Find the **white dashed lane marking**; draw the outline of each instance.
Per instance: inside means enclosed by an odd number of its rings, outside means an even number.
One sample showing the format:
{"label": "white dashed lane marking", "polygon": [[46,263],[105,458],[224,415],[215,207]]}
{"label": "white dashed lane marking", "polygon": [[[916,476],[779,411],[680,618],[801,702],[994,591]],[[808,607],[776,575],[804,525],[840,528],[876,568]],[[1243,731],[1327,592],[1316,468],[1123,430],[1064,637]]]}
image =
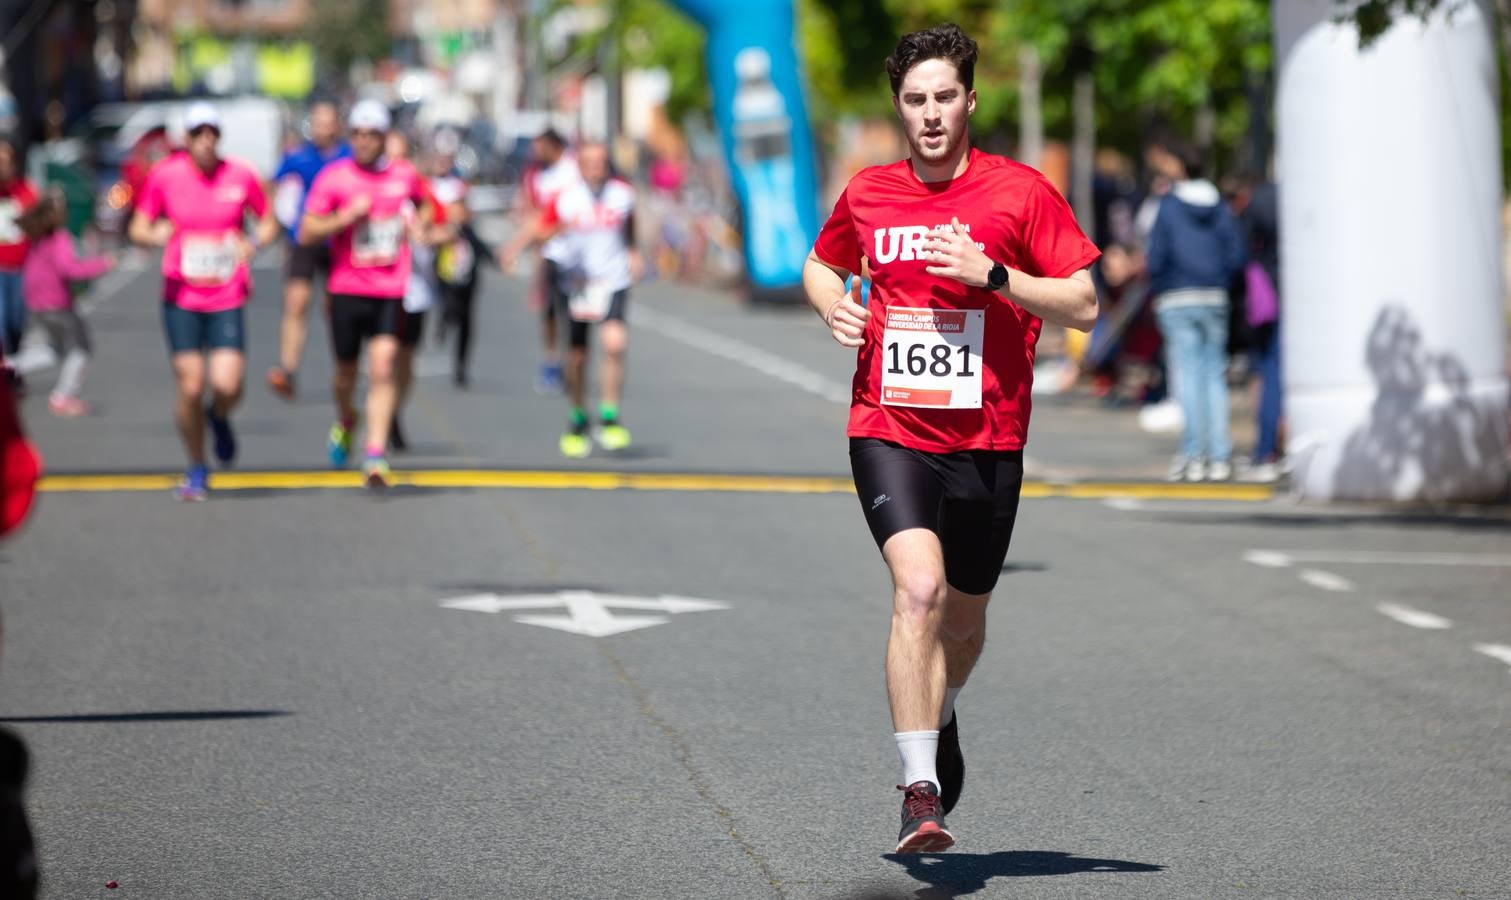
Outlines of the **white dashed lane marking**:
{"label": "white dashed lane marking", "polygon": [[1376,610],[1382,614],[1396,621],[1414,628],[1433,630],[1445,630],[1451,628],[1453,623],[1448,619],[1432,613],[1393,603],[1381,603],[1376,606]]}
{"label": "white dashed lane marking", "polygon": [[1477,652],[1490,657],[1511,666],[1511,645],[1495,644],[1482,644],[1475,644],[1473,649]]}
{"label": "white dashed lane marking", "polygon": [[1252,549],[1244,553],[1243,558],[1254,565],[1275,568],[1284,568],[1299,563],[1361,564],[1387,565],[1417,565],[1463,567],[1511,567],[1511,555],[1489,554],[1377,551],[1319,551]]}
{"label": "white dashed lane marking", "polygon": [[1351,592],[1355,590],[1354,584],[1346,578],[1327,571],[1314,569],[1303,569],[1298,574],[1300,579],[1313,587],[1332,592]]}

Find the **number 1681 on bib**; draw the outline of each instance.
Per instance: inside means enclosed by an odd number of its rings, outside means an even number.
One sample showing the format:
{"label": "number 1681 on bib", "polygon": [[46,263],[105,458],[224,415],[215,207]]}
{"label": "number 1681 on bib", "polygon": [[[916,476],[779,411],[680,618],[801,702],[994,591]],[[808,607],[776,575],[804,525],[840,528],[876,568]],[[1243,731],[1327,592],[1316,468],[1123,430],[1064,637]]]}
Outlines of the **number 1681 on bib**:
{"label": "number 1681 on bib", "polygon": [[930,408],[981,408],[982,356],[985,311],[889,307],[883,337],[881,399],[882,405]]}

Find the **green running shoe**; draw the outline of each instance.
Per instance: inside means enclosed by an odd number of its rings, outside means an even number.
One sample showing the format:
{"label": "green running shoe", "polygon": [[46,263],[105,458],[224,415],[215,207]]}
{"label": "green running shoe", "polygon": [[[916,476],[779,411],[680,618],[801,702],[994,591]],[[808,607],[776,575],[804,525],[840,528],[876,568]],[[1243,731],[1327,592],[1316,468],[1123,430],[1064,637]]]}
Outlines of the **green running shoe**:
{"label": "green running shoe", "polygon": [[590,454],[592,449],[592,441],[585,425],[574,425],[566,432],[562,434],[559,444],[561,453],[568,458],[577,459],[587,458]]}
{"label": "green running shoe", "polygon": [[617,420],[602,422],[597,432],[597,441],[607,451],[620,451],[631,445],[631,435],[628,429]]}
{"label": "green running shoe", "polygon": [[338,421],[332,424],[328,434],[327,447],[329,459],[333,468],[340,469],[345,467],[352,450],[354,425],[349,427]]}

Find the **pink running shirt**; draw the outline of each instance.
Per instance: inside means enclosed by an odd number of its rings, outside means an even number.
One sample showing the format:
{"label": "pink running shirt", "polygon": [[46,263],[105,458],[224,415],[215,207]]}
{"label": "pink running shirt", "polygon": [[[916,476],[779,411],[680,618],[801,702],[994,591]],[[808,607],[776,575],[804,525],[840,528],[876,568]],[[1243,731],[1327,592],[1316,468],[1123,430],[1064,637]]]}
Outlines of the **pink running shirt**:
{"label": "pink running shirt", "polygon": [[431,203],[437,224],[444,222],[444,212],[412,165],[404,160],[392,160],[376,169],[363,168],[350,158],[330,163],[317,176],[310,189],[305,208],[307,213],[325,216],[339,211],[361,194],[370,197],[371,211],[353,226],[336,234],[331,240],[331,267],[328,283],[329,293],[381,299],[402,299],[407,289],[412,265],[406,221],[417,207]]}
{"label": "pink running shirt", "polygon": [[158,161],[149,173],[138,209],[151,221],[165,216],[175,228],[163,255],[164,301],[189,311],[214,312],[240,307],[251,293],[252,283],[248,265],[236,261],[231,235],[244,232],[247,212],[261,218],[269,207],[255,169],[245,163],[226,157],[208,177],[184,150]]}

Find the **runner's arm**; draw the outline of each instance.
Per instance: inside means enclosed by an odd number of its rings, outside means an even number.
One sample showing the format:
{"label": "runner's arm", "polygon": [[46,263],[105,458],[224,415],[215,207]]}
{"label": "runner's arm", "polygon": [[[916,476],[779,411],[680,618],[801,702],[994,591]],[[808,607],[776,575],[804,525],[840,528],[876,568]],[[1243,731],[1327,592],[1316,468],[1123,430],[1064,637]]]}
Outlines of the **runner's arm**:
{"label": "runner's arm", "polygon": [[133,242],[140,245],[164,247],[168,244],[173,232],[172,224],[167,221],[150,218],[141,209],[134,211],[128,228],[128,238]]}
{"label": "runner's arm", "polygon": [[365,214],[367,210],[357,211],[358,207],[350,205],[327,214],[318,214],[307,209],[301,221],[297,236],[299,243],[303,246],[315,246],[335,235],[349,228]]}
{"label": "runner's arm", "polygon": [[861,280],[858,276],[852,280],[850,292],[846,293],[844,280],[852,274],[842,268],[829,264],[811,252],[804,264],[802,276],[805,293],[810,306],[828,325],[835,340],[844,346],[854,348],[861,346],[866,323],[871,315],[861,303]]}
{"label": "runner's arm", "polygon": [[1098,298],[1089,268],[1084,268],[1064,278],[1048,278],[1031,276],[1018,270],[1009,268],[1009,281],[1005,293],[1023,309],[1047,322],[1089,333],[1096,324],[1098,317]]}
{"label": "runner's arm", "polygon": [[623,237],[630,263],[631,280],[638,282],[643,276],[645,271],[644,262],[636,238],[636,221],[635,212],[632,207],[625,220]]}
{"label": "runner's arm", "polygon": [[268,205],[263,214],[256,222],[255,231],[256,244],[259,249],[270,246],[277,241],[282,230],[281,226],[277,220],[271,204]]}
{"label": "runner's arm", "polygon": [[528,248],[544,242],[555,235],[560,229],[559,223],[547,224],[547,215],[543,212],[537,214],[500,249],[498,256],[500,268],[507,272],[512,269],[515,261],[519,254]]}
{"label": "runner's arm", "polygon": [[[1084,268],[1066,277],[1038,277],[1008,266],[1008,282],[1001,292],[1031,314],[1053,324],[1088,332],[1096,325],[1098,311],[1097,293],[1088,268]],[[988,274],[996,263],[981,250],[955,218],[949,226],[929,234],[924,243],[924,250],[932,264],[925,269],[929,274],[952,279],[976,288],[990,288]]]}

